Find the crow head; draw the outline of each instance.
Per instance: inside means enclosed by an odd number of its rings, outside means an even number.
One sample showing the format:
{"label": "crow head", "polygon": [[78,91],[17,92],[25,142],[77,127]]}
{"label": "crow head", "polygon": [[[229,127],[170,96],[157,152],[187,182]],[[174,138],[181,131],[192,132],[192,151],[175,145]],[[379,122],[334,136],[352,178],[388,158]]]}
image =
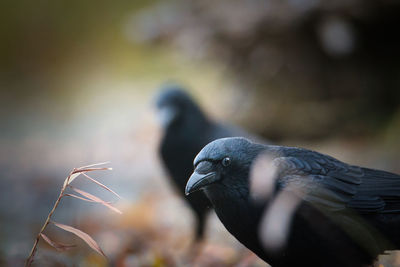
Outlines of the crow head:
{"label": "crow head", "polygon": [[200,120],[204,117],[199,107],[185,90],[180,85],[169,84],[162,87],[156,98],[156,106],[158,113],[158,117],[162,126],[166,129],[181,122],[188,121],[190,117],[195,117],[196,120]]}
{"label": "crow head", "polygon": [[215,197],[232,194],[239,194],[243,197],[247,197],[249,190],[249,173],[252,162],[259,153],[263,150],[263,146],[253,143],[247,139],[239,137],[224,138],[213,141],[204,147],[195,158],[194,163],[195,170],[187,183],[185,191],[186,195],[198,190],[204,190],[211,200]]}

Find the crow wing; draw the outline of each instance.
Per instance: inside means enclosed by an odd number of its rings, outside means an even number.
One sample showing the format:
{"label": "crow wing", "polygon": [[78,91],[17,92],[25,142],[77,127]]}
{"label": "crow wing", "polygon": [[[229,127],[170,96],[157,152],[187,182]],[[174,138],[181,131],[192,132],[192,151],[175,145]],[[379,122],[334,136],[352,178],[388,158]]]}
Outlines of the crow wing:
{"label": "crow wing", "polygon": [[332,157],[316,152],[304,149],[296,148],[288,148],[280,152],[282,154],[273,160],[274,165],[277,166],[278,174],[278,187],[296,191],[301,193],[303,200],[324,208],[330,211],[338,211],[350,208],[362,213],[391,213],[400,212],[400,176],[392,173],[350,165],[342,162]]}

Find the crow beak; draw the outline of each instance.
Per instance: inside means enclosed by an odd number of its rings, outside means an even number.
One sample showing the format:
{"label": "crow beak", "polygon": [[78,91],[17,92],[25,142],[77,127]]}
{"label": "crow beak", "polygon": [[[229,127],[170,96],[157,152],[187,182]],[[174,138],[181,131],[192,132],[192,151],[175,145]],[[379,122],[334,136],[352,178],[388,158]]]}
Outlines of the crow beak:
{"label": "crow beak", "polygon": [[174,121],[178,114],[178,109],[170,106],[164,106],[159,109],[157,113],[158,113],[158,118],[160,122],[161,125],[165,128],[166,128]]}
{"label": "crow beak", "polygon": [[213,183],[217,181],[218,179],[216,172],[212,172],[204,174],[200,174],[195,171],[194,172],[189,179],[186,186],[185,190],[185,194],[188,195],[191,193],[199,190],[205,186]]}

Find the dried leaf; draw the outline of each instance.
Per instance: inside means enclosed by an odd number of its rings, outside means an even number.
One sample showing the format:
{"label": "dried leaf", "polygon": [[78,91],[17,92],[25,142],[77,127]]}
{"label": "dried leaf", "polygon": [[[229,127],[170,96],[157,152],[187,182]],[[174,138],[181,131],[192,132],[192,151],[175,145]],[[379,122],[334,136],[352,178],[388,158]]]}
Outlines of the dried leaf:
{"label": "dried leaf", "polygon": [[264,201],[270,197],[274,190],[276,181],[278,178],[279,171],[273,160],[270,155],[261,153],[255,160],[252,164],[250,172],[250,188],[251,196],[257,201]]}
{"label": "dried leaf", "polygon": [[[96,201],[82,197],[72,194],[66,193],[68,194],[64,194],[63,196],[67,196],[72,197],[83,200],[88,202],[97,203]],[[111,204],[111,202],[107,202],[105,203]]]}
{"label": "dried leaf", "polygon": [[59,251],[65,251],[74,247],[76,247],[76,245],[74,245],[64,244],[53,241],[48,237],[44,234],[42,233],[40,234],[42,238],[42,239],[46,241],[49,245],[53,247]]}
{"label": "dried leaf", "polygon": [[[71,172],[70,176],[67,177],[64,183],[64,187],[72,183],[72,181],[76,179],[80,174],[87,172],[102,170],[112,170],[112,168],[86,168],[86,166],[84,166],[77,169],[75,169]],[[102,164],[100,162],[99,164],[87,165],[90,166]]]}
{"label": "dried leaf", "polygon": [[82,166],[76,169],[82,169],[91,167],[96,166],[102,165],[110,163],[110,161],[106,161],[108,162],[104,162],[92,164],[84,166]]}
{"label": "dried leaf", "polygon": [[94,201],[95,202],[99,203],[107,207],[113,211],[116,212],[120,214],[122,214],[122,212],[105,201],[89,193],[79,189],[75,188],[71,186],[70,185],[71,189],[72,189],[83,196]]}
{"label": "dried leaf", "polygon": [[66,178],[64,183],[64,187],[70,184],[74,179],[78,177],[81,173],[72,173],[71,175]]}
{"label": "dried leaf", "polygon": [[93,182],[105,189],[117,196],[117,197],[121,199],[121,197],[115,192],[103,184],[99,182],[93,178],[89,176],[85,173],[83,173],[84,176]]}
{"label": "dried leaf", "polygon": [[54,225],[66,231],[70,232],[74,234],[80,238],[84,241],[94,250],[106,258],[108,258],[106,256],[94,239],[84,232],[71,226],[70,226],[55,222],[52,222]]}
{"label": "dried leaf", "polygon": [[[289,236],[290,232],[290,226],[294,215],[298,207],[302,201],[302,198],[295,194],[291,191],[285,190],[281,190],[277,195],[272,202],[269,207],[264,214],[261,221],[260,236],[262,243],[264,247],[271,251],[278,251],[285,246]],[[290,184],[287,186],[290,187]]]}
{"label": "dried leaf", "polygon": [[91,202],[95,202],[97,201],[93,201],[93,200],[82,197],[72,194],[65,194],[62,196],[68,196],[72,197],[86,201]]}
{"label": "dried leaf", "polygon": [[76,169],[72,172],[73,174],[78,173],[89,172],[93,171],[106,170],[112,170],[112,168],[86,168],[82,169]]}

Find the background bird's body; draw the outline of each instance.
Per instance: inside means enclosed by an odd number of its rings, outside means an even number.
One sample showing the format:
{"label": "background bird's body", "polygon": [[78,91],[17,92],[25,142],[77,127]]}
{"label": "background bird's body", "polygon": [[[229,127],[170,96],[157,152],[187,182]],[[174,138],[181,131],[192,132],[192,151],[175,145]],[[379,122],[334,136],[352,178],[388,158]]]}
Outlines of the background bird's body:
{"label": "background bird's body", "polygon": [[[372,263],[376,256],[386,250],[400,249],[400,176],[392,173],[349,165],[326,155],[305,149],[255,144],[243,138],[224,138],[213,142],[204,147],[195,160],[196,169],[189,181],[185,191],[189,192],[202,189],[214,207],[218,216],[229,232],[260,257],[274,266],[298,266],[302,265],[317,266],[362,266]],[[271,194],[258,201],[253,200],[249,187],[249,177],[252,164],[259,155],[267,155],[271,162],[276,168]],[[286,205],[291,198],[300,200],[293,212],[289,225],[285,245],[274,249],[265,245],[269,236],[264,233],[274,234],[274,230],[264,231],[273,224],[274,217],[279,218],[281,212],[288,212],[283,205],[271,216],[265,216],[285,193],[288,197]],[[231,164],[223,167],[222,161],[228,157]]]}
{"label": "background bird's body", "polygon": [[[203,144],[212,139],[203,138],[205,140],[199,139],[199,132],[210,131],[207,129],[194,129],[197,127],[188,127],[189,132],[184,132],[177,127],[175,130],[171,129],[167,130],[161,142],[160,151],[161,158],[166,168],[171,179],[170,180],[176,188],[181,196],[183,196],[185,186],[193,168],[192,161],[197,152],[201,150]],[[208,208],[211,206],[209,201],[203,194],[198,193],[190,196],[188,198],[184,198],[194,213],[197,221],[196,232],[196,238],[201,238],[203,235],[205,224],[205,218]]]}
{"label": "background bird's body", "polygon": [[[224,137],[239,136],[250,136],[240,129],[230,126],[220,124],[208,119],[191,97],[179,87],[175,86],[165,87],[159,95],[157,101],[157,106],[159,110],[174,114],[172,115],[167,115],[167,121],[163,123],[164,127],[164,134],[160,143],[159,151],[163,162],[168,172],[171,181],[177,189],[180,194],[184,197],[184,190],[188,179],[193,170],[193,159],[204,146],[213,140]],[[197,221],[196,233],[196,238],[202,238],[205,225],[205,218],[208,209],[211,205],[208,199],[199,192],[184,198],[194,213]]]}

